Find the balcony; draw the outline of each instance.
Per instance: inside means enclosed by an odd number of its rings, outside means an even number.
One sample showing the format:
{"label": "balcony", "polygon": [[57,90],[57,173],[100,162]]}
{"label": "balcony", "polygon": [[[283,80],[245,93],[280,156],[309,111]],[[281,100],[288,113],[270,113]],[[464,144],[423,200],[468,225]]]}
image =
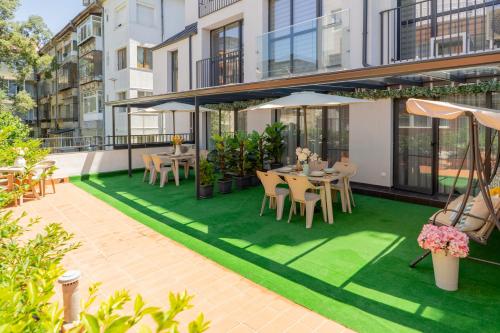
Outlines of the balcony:
{"label": "balcony", "polygon": [[349,10],[342,10],[324,16],[266,33],[258,37],[257,44],[257,79],[265,79],[340,70],[350,68],[350,23]]}
{"label": "balcony", "polygon": [[409,61],[414,61],[477,53],[496,50],[500,49],[500,10],[497,0],[467,1],[445,1],[425,0],[419,2],[386,10],[380,13],[381,23],[380,27],[381,41],[381,64],[388,64]]}
{"label": "balcony", "polygon": [[62,65],[58,70],[58,90],[60,91],[77,87],[77,64],[73,62],[69,62]]}
{"label": "balcony", "polygon": [[201,60],[197,62],[197,87],[202,88],[221,85],[239,83],[243,82],[243,50],[236,50],[238,51],[228,52],[222,55]]}
{"label": "balcony", "polygon": [[102,17],[94,15],[90,15],[77,29],[77,42],[79,46],[86,41],[91,38],[102,37]]}
{"label": "balcony", "polygon": [[201,18],[219,10],[231,5],[241,0],[199,0],[198,9],[198,14],[199,18]]}
{"label": "balcony", "polygon": [[102,80],[102,51],[91,51],[79,59],[79,84],[85,84],[94,81],[98,81]]}

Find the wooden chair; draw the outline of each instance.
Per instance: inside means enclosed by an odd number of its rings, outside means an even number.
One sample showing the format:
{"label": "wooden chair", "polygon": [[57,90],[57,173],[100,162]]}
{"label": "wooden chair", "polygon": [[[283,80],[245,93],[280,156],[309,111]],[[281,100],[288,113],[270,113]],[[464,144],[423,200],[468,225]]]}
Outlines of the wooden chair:
{"label": "wooden chair", "polygon": [[51,160],[46,160],[37,164],[37,168],[38,167],[42,168],[42,172],[41,179],[39,184],[40,188],[40,192],[42,196],[45,196],[46,192],[46,186],[48,180],[50,182],[52,187],[53,193],[56,193],[55,185],[55,181],[53,177],[54,170],[53,170],[56,163],[55,161]]}
{"label": "wooden chair", "polygon": [[328,167],[328,161],[313,161],[309,163],[309,170],[312,171],[321,171]]}
{"label": "wooden chair", "polygon": [[340,193],[342,207],[342,211],[352,213],[351,202],[353,207],[355,207],[355,203],[354,198],[350,184],[350,179],[356,174],[358,169],[357,165],[351,162],[336,162],[333,166],[334,170],[344,175],[344,177],[337,183],[332,185],[332,190],[335,191],[335,196],[337,192]]}
{"label": "wooden chair", "polygon": [[[15,184],[15,178],[13,173],[8,173],[6,174],[0,174],[0,191],[10,192],[13,196],[14,194]],[[14,206],[17,206],[18,202],[18,198],[14,197],[12,199],[13,204],[14,202]],[[21,203],[20,199],[18,203]]]}
{"label": "wooden chair", "polygon": [[257,171],[257,176],[260,180],[264,188],[265,192],[262,203],[260,214],[262,217],[266,203],[266,199],[269,198],[269,202],[270,208],[276,208],[276,220],[281,220],[283,215],[284,205],[285,199],[289,193],[289,189],[277,187],[278,184],[287,184],[276,174]]}
{"label": "wooden chair", "polygon": [[152,163],[153,161],[154,170],[152,180],[152,184],[154,185],[156,181],[157,177],[157,174],[160,174],[160,187],[163,187],[165,183],[168,183],[168,173],[173,171],[171,166],[167,166],[162,164],[162,160],[156,155],[151,155]]}
{"label": "wooden chair", "polygon": [[[300,210],[303,217],[305,209],[306,221],[306,228],[311,228],[313,219],[315,206],[318,201],[321,201],[323,216],[323,220],[327,222],[326,197],[324,187],[318,187],[313,185],[306,176],[285,176],[285,179],[289,186],[291,194],[291,205],[288,222],[291,222],[292,214],[297,212],[296,211],[295,203],[301,203]],[[320,194],[309,192],[311,190],[320,191]]]}
{"label": "wooden chair", "polygon": [[145,181],[148,174],[149,172],[150,184],[152,181],[152,175],[154,171],[154,168],[153,163],[151,157],[151,155],[147,154],[142,154],[142,158],[144,163],[145,168],[143,178],[143,182]]}

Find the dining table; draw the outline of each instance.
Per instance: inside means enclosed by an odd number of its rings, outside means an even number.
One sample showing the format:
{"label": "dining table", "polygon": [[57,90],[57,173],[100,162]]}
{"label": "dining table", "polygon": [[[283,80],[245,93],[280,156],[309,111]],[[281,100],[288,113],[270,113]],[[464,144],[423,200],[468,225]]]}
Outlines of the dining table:
{"label": "dining table", "polygon": [[162,163],[171,163],[175,181],[176,186],[179,186],[180,182],[179,181],[180,176],[179,178],[180,161],[188,160],[188,161],[192,160],[195,156],[195,154],[193,153],[188,153],[176,154],[178,155],[171,153],[160,153],[156,155],[162,160]]}
{"label": "dining table", "polygon": [[346,175],[342,173],[338,172],[327,173],[323,171],[323,174],[320,176],[305,175],[302,171],[297,171],[294,166],[290,166],[269,170],[268,172],[275,173],[282,177],[293,175],[298,176],[307,176],[309,180],[313,183],[321,183],[325,188],[326,196],[327,212],[328,224],[334,224],[333,204],[331,191],[332,187],[331,186],[332,182],[337,181],[344,181],[344,189],[345,187]]}
{"label": "dining table", "polygon": [[24,167],[6,166],[0,166],[0,173],[17,174],[24,174],[26,169]]}

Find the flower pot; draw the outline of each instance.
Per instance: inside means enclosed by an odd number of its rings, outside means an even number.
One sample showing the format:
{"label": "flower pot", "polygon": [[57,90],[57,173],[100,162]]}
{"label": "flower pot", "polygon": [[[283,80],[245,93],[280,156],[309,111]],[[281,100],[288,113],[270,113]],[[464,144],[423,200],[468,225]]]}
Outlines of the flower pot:
{"label": "flower pot", "polygon": [[26,161],[24,157],[22,156],[17,156],[14,162],[14,167],[21,168],[25,168],[26,166]]}
{"label": "flower pot", "polygon": [[260,181],[258,177],[256,175],[252,175],[251,177],[250,175],[250,186],[254,186],[252,187],[258,186],[260,185]]}
{"label": "flower pot", "polygon": [[231,192],[232,190],[232,179],[219,179],[218,182],[219,192],[222,194],[226,194]]}
{"label": "flower pot", "polygon": [[175,151],[174,155],[178,156],[182,154],[181,145],[176,145],[175,147]]}
{"label": "flower pot", "polygon": [[302,166],[304,176],[305,175],[309,175],[309,164],[305,163]]}
{"label": "flower pot", "polygon": [[200,188],[200,197],[205,198],[211,198],[213,195],[213,191],[214,187],[211,183],[210,185],[201,185]]}
{"label": "flower pot", "polygon": [[446,255],[446,251],[438,251],[432,254],[432,258],[434,270],[435,282],[436,286],[444,290],[451,291],[456,291],[458,288],[459,262],[459,258],[450,255]]}
{"label": "flower pot", "polygon": [[250,183],[250,179],[248,176],[244,176],[240,177],[241,176],[236,176],[235,178],[234,176],[236,187],[238,190],[242,190],[248,187]]}

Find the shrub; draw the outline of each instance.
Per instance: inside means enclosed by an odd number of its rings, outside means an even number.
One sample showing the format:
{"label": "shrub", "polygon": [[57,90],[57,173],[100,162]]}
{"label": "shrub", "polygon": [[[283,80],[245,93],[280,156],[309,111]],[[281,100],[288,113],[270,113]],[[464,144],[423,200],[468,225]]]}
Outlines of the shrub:
{"label": "shrub", "polygon": [[214,167],[215,166],[206,159],[201,159],[200,162],[200,183],[202,186],[213,185],[215,180]]}

